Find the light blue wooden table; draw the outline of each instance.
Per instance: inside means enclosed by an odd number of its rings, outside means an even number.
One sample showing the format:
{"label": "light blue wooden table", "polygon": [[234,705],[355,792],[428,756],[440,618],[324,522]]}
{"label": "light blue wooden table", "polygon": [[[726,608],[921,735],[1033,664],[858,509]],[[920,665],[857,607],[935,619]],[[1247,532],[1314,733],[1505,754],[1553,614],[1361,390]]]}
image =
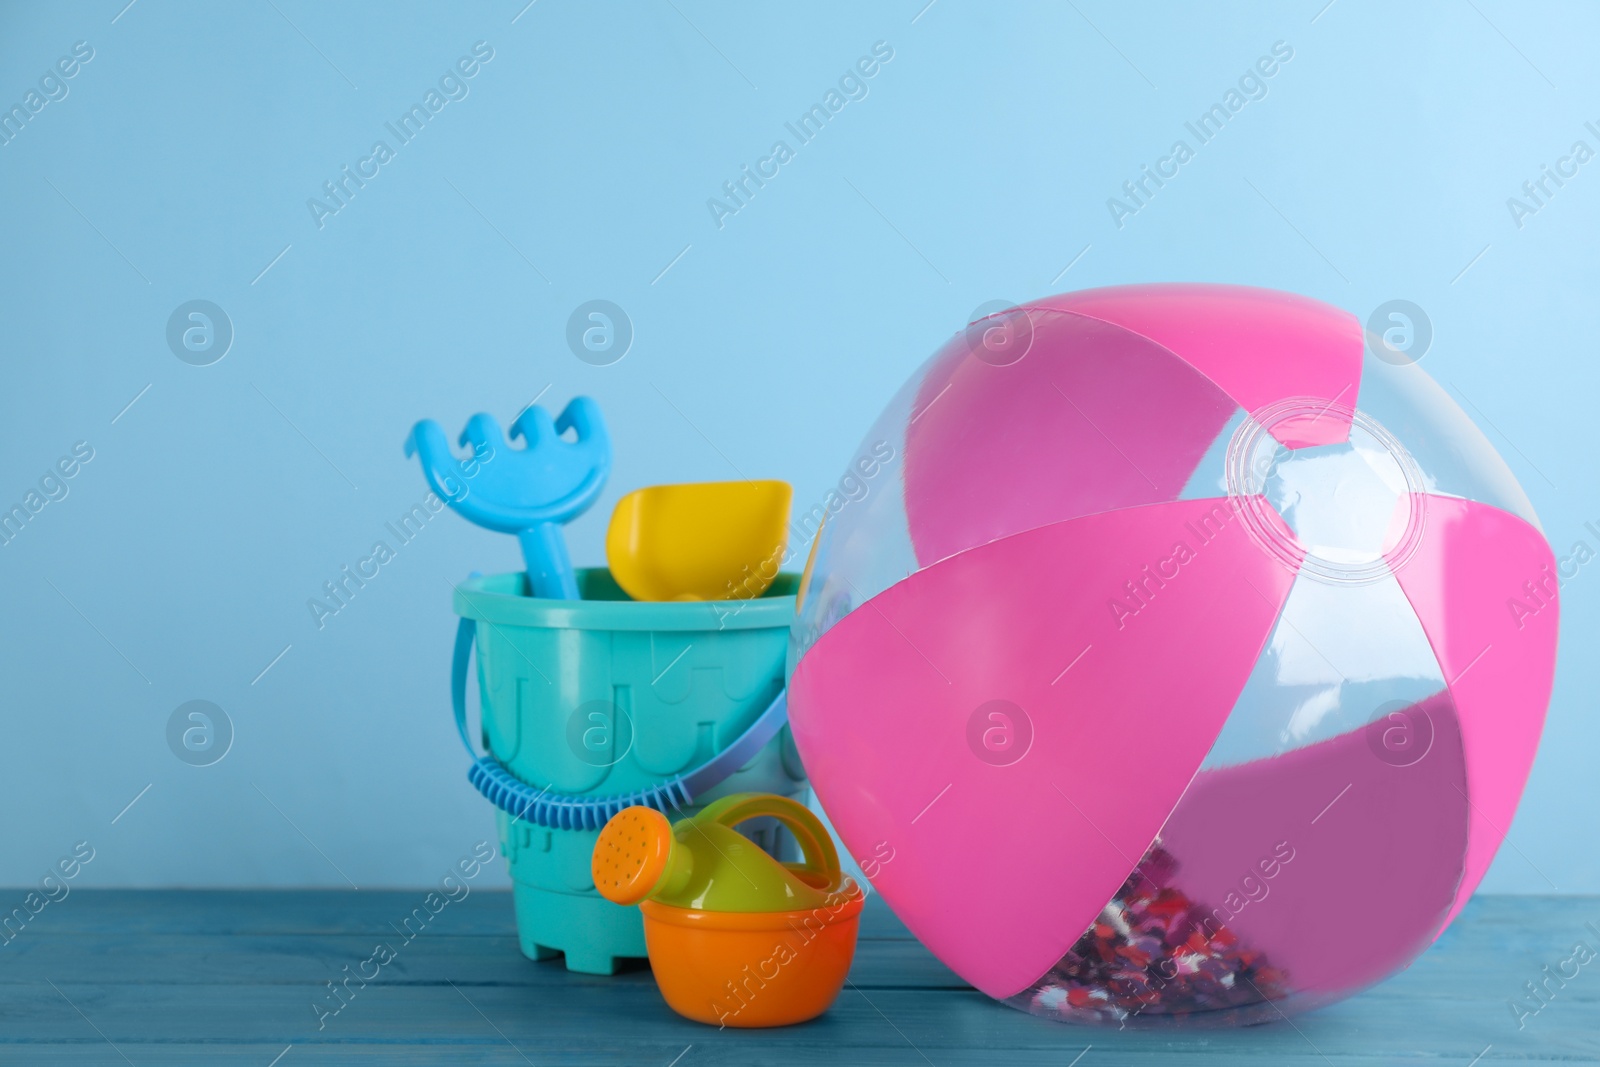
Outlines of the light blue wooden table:
{"label": "light blue wooden table", "polygon": [[320,1030],[314,1004],[349,965],[354,970],[421,900],[420,892],[365,891],[77,891],[44,911],[0,950],[0,1065],[247,1065],[291,1067],[309,1064],[591,1065],[614,1064],[696,1067],[795,1064],[847,1067],[990,1064],[1101,1067],[1136,1064],[1421,1065],[1600,1063],[1600,958],[1582,968],[1521,1028],[1508,1002],[1569,957],[1576,941],[1598,942],[1585,923],[1600,925],[1600,898],[1480,898],[1430,952],[1408,971],[1359,997],[1311,1015],[1243,1030],[1140,1032],[1074,1027],[1038,1020],[987,1000],[934,960],[876,899],[870,900],[850,984],[829,1014],[811,1024],[777,1031],[719,1031],[682,1020],[665,1007],[646,969],[608,979],[570,974],[558,962],[530,963],[517,950],[508,895],[480,890],[446,909]]}

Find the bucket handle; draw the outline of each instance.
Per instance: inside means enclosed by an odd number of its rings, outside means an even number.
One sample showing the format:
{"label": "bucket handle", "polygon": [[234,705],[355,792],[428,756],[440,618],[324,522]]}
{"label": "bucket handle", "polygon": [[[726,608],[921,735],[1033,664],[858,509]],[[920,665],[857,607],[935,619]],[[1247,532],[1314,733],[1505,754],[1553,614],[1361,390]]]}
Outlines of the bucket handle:
{"label": "bucket handle", "polygon": [[466,692],[476,631],[476,620],[462,617],[457,629],[452,670],[452,703],[457,728],[466,749],[475,762],[469,770],[468,779],[492,803],[513,816],[547,828],[597,830],[624,808],[640,805],[666,812],[692,805],[695,798],[715,787],[752,759],[787,725],[786,691],[781,689],[769,705],[737,739],[701,765],[657,784],[627,793],[607,796],[578,796],[550,793],[548,788],[536,790],[512,774],[489,753],[478,755],[471,742],[466,725]]}

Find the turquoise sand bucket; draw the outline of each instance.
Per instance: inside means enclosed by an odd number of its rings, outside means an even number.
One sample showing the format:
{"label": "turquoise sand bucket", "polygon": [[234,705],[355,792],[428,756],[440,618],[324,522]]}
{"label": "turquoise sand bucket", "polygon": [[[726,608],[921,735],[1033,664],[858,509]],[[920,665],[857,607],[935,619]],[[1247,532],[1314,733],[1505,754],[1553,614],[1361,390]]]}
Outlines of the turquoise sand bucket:
{"label": "turquoise sand bucket", "polygon": [[[463,618],[457,641],[453,693],[458,727],[472,752],[465,725],[465,691],[471,652],[477,651],[484,757],[478,758],[469,777],[497,806],[501,846],[510,866],[520,950],[535,961],[564,953],[568,970],[612,975],[622,959],[646,957],[641,914],[600,897],[589,870],[595,840],[609,815],[634,802],[686,814],[729,792],[758,791],[806,799],[804,773],[786,723],[783,695],[784,669],[797,577],[781,573],[761,599],[722,602],[636,602],[628,598],[605,569],[578,570],[579,601],[533,598],[524,572],[472,577],[455,588],[454,609]],[[744,831],[770,853],[781,851],[776,825],[750,824]]]}

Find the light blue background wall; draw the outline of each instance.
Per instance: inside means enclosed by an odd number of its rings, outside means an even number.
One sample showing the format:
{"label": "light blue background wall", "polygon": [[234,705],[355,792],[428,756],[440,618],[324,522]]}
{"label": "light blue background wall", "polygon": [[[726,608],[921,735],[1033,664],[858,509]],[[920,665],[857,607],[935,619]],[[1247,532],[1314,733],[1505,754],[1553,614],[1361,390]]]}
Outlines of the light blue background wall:
{"label": "light blue background wall", "polygon": [[[598,398],[614,431],[618,461],[605,497],[570,533],[579,562],[599,561],[604,521],[620,492],[655,481],[787,477],[805,504],[823,496],[892,389],[979,304],[1111,283],[1172,279],[1231,281],[1296,290],[1365,314],[1391,297],[1421,304],[1437,332],[1424,366],[1479,407],[1561,551],[1600,518],[1594,450],[1600,162],[1591,163],[1519,230],[1505,202],[1600,120],[1599,15],[1587,5],[1333,3],[1165,4],[810,3],[788,7],[667,0],[610,5],[507,0],[440,7],[104,0],[0,7],[0,102],[14,103],[80,39],[95,56],[1,153],[0,503],[9,508],[80,439],[95,459],[0,554],[1,884],[27,884],[80,839],[96,847],[85,885],[426,883],[493,829],[488,807],[470,790],[446,705],[450,581],[469,571],[517,568],[515,543],[440,516],[320,631],[305,602],[425,493],[400,445],[413,419],[433,415],[453,429],[482,407],[507,420],[540,391],[556,407],[580,391]],[[1510,840],[1485,885],[1498,891],[1600,891],[1595,825],[1597,563],[1567,587],[1561,669],[1544,745]],[[1295,58],[1149,205],[1118,230],[1105,203],[1279,40]],[[880,40],[895,58],[745,209],[718,229],[705,203]],[[453,103],[320,230],[305,205],[478,40],[495,52]],[[593,297],[624,306],[638,334],[626,359],[605,368],[579,362],[562,339],[570,311]],[[167,717],[189,699],[216,701],[236,725],[233,751],[214,767],[185,766],[166,747]],[[224,307],[237,333],[228,356],[209,368],[180,363],[163,338],[169,314],[196,297]]]}

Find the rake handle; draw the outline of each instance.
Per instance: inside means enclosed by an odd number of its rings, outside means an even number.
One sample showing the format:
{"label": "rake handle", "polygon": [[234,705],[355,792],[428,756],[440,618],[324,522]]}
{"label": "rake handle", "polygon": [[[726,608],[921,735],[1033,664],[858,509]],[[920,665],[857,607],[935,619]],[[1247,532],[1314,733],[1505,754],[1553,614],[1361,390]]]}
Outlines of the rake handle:
{"label": "rake handle", "polygon": [[558,523],[547,522],[538,524],[518,532],[532,596],[541,598],[571,600],[579,600],[579,592],[565,542]]}

